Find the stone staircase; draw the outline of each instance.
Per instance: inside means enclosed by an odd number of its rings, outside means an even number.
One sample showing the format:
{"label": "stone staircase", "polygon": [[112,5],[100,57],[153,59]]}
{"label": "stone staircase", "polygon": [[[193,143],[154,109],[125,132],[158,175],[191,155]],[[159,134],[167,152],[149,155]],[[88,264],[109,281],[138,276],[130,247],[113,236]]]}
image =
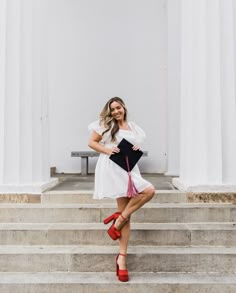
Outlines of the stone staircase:
{"label": "stone staircase", "polygon": [[41,195],[1,196],[0,203],[0,292],[61,292],[73,293],[88,292],[151,292],[155,293],[172,292],[188,293],[203,292],[236,292],[236,196],[231,194],[220,197],[215,194],[204,196],[186,194],[176,191],[159,191],[151,202],[135,213],[132,217],[132,229],[127,263],[130,274],[130,280],[127,284],[119,282],[115,275],[115,257],[118,251],[117,242],[111,240],[106,233],[107,228],[102,222],[104,218],[115,211],[115,203],[110,200],[98,201],[92,200],[90,192],[65,192],[50,191]]}

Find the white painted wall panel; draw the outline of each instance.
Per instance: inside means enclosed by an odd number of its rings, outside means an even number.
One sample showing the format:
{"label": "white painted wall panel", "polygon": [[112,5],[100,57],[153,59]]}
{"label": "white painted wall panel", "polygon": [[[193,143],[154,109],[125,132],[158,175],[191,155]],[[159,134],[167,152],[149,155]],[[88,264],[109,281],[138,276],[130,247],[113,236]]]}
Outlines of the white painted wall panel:
{"label": "white painted wall panel", "polygon": [[[166,172],[166,146],[167,125],[166,117],[167,103],[167,9],[165,0],[123,0],[119,1],[107,0],[50,0],[49,5],[49,85],[50,107],[50,150],[51,166],[55,166],[58,172],[70,172],[75,173],[80,171],[80,160],[70,157],[71,150],[87,150],[88,133],[87,126],[91,121],[96,120],[104,104],[110,97],[119,96],[125,100],[129,110],[131,120],[134,120],[143,127],[147,134],[146,148],[149,152],[149,157],[142,159],[140,167],[143,172]],[[93,172],[95,160],[91,161],[90,172]]]}

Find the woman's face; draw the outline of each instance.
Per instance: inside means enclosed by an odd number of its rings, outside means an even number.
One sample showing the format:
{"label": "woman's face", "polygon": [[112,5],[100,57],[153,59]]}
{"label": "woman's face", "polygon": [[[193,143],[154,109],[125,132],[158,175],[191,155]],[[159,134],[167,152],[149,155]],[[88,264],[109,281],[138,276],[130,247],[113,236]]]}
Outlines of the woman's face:
{"label": "woman's face", "polygon": [[110,104],[110,109],[112,117],[118,121],[122,121],[124,120],[125,110],[122,105],[118,102],[115,101]]}

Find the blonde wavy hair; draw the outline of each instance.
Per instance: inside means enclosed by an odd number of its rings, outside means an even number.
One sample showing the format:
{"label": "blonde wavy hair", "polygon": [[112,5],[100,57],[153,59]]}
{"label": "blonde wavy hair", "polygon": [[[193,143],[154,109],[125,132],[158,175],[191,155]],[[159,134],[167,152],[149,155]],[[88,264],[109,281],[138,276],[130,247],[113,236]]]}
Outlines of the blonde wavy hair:
{"label": "blonde wavy hair", "polygon": [[99,119],[100,125],[105,125],[103,126],[107,129],[102,133],[102,135],[111,130],[111,141],[116,141],[115,136],[118,131],[119,131],[119,127],[117,121],[112,117],[111,112],[111,104],[114,102],[116,102],[120,104],[124,109],[124,120],[127,121],[127,110],[126,106],[124,102],[121,98],[117,97],[113,97],[106,103],[103,109],[100,114]]}

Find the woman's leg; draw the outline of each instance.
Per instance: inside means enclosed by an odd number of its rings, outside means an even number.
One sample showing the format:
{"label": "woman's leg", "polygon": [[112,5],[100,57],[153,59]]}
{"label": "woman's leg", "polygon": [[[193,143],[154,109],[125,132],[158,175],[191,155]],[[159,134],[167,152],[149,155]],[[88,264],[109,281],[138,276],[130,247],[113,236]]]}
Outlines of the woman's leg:
{"label": "woman's leg", "polygon": [[[141,207],[147,202],[151,200],[155,193],[155,188],[152,186],[147,188],[136,197],[134,198],[130,198],[126,206],[125,207],[122,212],[122,216],[125,218],[129,218],[133,212],[134,212]],[[118,217],[115,223],[115,228],[119,230],[123,223],[122,217]],[[122,233],[123,235],[123,231],[122,229]]]}
{"label": "woman's leg", "polygon": [[[127,254],[128,245],[130,233],[130,218],[129,221],[122,227],[121,231],[121,238],[120,236],[119,241],[120,251],[119,252],[123,254]],[[126,197],[122,197],[117,199],[118,211],[119,212],[123,213],[123,212],[125,209],[130,200],[130,199]],[[126,268],[126,259],[124,256],[120,255],[119,256],[117,261],[121,270],[125,270]]]}

